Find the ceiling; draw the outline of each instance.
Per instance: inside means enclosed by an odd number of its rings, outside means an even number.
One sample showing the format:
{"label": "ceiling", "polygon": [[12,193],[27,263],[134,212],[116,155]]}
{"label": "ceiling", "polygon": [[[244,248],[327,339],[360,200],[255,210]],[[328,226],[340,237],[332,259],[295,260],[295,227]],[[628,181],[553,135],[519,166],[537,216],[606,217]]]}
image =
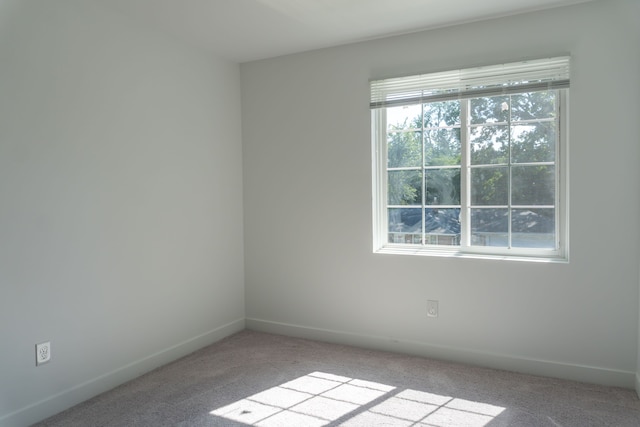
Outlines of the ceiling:
{"label": "ceiling", "polygon": [[586,2],[591,0],[96,0],[97,2],[170,33],[186,42],[206,49],[228,59],[238,62],[244,62],[416,31],[538,10]]}

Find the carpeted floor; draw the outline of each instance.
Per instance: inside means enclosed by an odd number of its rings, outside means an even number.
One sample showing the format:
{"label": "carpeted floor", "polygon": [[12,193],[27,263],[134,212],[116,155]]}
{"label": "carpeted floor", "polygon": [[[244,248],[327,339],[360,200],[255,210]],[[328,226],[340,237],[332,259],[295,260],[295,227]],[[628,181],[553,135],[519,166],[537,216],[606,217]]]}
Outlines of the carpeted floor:
{"label": "carpeted floor", "polygon": [[436,426],[577,426],[640,426],[640,402],[634,391],[512,373],[384,352],[380,352],[256,332],[247,330],[234,335],[39,423],[38,427],[107,426],[270,426],[295,427],[330,426]]}

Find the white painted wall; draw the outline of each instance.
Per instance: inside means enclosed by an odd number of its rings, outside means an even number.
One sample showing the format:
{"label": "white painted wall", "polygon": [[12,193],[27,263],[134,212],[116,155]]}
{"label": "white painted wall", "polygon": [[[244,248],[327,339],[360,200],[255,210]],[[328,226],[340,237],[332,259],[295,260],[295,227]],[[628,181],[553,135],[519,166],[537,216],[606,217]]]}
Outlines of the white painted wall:
{"label": "white painted wall", "polygon": [[[247,325],[252,328],[411,352],[546,375],[633,387],[638,361],[638,242],[640,209],[637,126],[639,110],[637,1],[604,1],[401,36],[250,63],[241,64],[243,127],[245,234],[245,266]],[[368,106],[368,79],[558,55],[572,55],[570,190],[570,264],[557,264],[428,257],[378,255],[372,253],[370,121]],[[430,319],[426,317],[426,299],[440,300],[440,318]]]}
{"label": "white painted wall", "polygon": [[[24,426],[244,327],[241,141],[239,67],[143,29],[84,0],[2,0],[0,10],[0,426]],[[36,369],[34,344],[51,340],[53,361]]]}

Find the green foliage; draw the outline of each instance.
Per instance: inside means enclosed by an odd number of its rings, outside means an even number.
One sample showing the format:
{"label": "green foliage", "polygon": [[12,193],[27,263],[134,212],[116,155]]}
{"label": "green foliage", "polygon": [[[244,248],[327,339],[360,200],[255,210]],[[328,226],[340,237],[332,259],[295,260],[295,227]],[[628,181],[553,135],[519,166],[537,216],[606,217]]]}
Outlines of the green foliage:
{"label": "green foliage", "polygon": [[400,171],[390,171],[388,174],[388,205],[420,205],[422,202],[422,187],[421,182],[422,172],[418,170],[404,170]]}
{"label": "green foliage", "polygon": [[387,137],[387,163],[389,168],[406,167],[420,167],[422,159],[422,131],[404,131],[402,127],[398,126],[393,126]]}
{"label": "green foliage", "polygon": [[[469,100],[471,183],[471,201],[473,205],[507,205],[510,188],[512,203],[526,205],[554,205],[554,167],[539,163],[555,161],[556,124],[555,120],[557,96],[555,90],[511,95],[477,98]],[[460,168],[450,168],[461,164],[461,141],[460,101],[447,101],[424,104],[421,113],[388,127],[388,168],[416,168],[412,170],[389,171],[389,205],[418,205],[422,203],[422,166],[426,167],[425,203],[429,205],[460,205]]]}

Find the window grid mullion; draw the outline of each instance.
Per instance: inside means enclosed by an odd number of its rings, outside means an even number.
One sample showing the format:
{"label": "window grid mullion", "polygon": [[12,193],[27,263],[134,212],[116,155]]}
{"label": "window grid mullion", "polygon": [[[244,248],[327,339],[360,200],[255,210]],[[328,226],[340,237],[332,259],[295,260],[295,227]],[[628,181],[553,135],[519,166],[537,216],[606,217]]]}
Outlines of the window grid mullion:
{"label": "window grid mullion", "polygon": [[421,211],[422,218],[421,231],[421,240],[422,246],[426,246],[426,207],[425,209],[426,201],[426,173],[425,169],[426,153],[425,154],[426,146],[425,124],[424,109],[424,102],[421,105],[421,146],[422,150],[421,163],[421,186],[422,190]]}
{"label": "window grid mullion", "polygon": [[512,124],[512,98],[509,94],[509,110],[507,127],[508,133],[508,182],[507,186],[508,194],[508,235],[507,246],[510,250],[513,246],[512,245],[512,190],[512,134],[511,130]]}
{"label": "window grid mullion", "polygon": [[460,100],[460,115],[461,129],[460,133],[461,145],[461,190],[460,199],[461,204],[460,209],[460,221],[461,225],[460,230],[461,235],[460,244],[461,248],[466,248],[470,246],[470,169],[469,134],[470,130],[469,121],[469,99]]}

